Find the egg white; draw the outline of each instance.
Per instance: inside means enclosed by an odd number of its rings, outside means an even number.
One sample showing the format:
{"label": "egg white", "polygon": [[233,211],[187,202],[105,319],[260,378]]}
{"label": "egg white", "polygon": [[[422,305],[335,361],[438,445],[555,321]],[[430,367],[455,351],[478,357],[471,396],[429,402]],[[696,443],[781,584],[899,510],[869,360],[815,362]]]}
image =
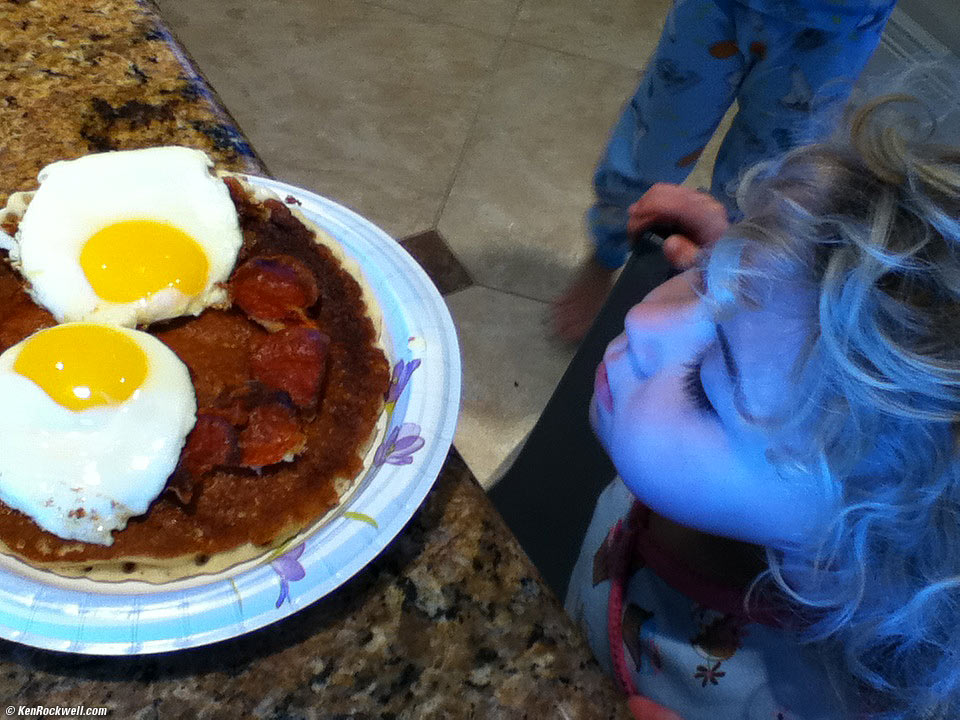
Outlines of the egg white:
{"label": "egg white", "polygon": [[77,413],[55,402],[35,383],[13,370],[13,365],[26,340],[0,354],[0,397],[5,398],[0,408],[0,501],[30,516],[41,527],[62,538],[106,545],[114,543],[111,531],[125,528],[128,518],[143,514],[161,491],[176,466],[186,437],[195,423],[197,405],[187,366],[165,345],[147,332],[118,328],[136,342],[148,357],[148,373],[143,383],[123,404],[108,406],[96,406]]}
{"label": "egg white", "polygon": [[[227,292],[220,284],[229,279],[242,239],[237,213],[224,182],[209,172],[213,164],[203,152],[185,147],[170,146],[94,154],[45,166],[39,175],[40,187],[32,197],[21,220],[10,258],[28,282],[32,299],[49,310],[59,322],[80,321],[104,322],[132,327],[183,315],[198,315],[206,306],[227,304]],[[206,285],[199,294],[190,297],[170,287],[143,299],[128,303],[108,302],[98,297],[85,275],[78,259],[87,239],[106,226],[128,220],[152,220],[176,226],[192,237],[202,248],[210,265]]]}

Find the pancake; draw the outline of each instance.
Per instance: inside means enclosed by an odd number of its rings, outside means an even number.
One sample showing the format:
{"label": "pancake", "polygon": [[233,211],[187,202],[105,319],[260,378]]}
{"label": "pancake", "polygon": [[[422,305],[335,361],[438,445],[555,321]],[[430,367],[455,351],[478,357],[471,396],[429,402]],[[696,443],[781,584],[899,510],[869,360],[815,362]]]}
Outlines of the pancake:
{"label": "pancake", "polygon": [[[237,209],[244,240],[230,282],[232,304],[206,309],[201,315],[156,323],[146,329],[173,350],[188,367],[197,397],[198,421],[181,455],[180,464],[146,514],[131,519],[108,546],[64,540],[38,527],[31,518],[0,503],[0,552],[13,555],[35,567],[62,575],[103,581],[138,580],[157,583],[216,572],[265,554],[334,513],[363,476],[364,458],[376,438],[391,369],[380,340],[381,314],[359,267],[345,256],[337,242],[298,211],[294,198],[282,199],[231,174],[221,173]],[[0,353],[38,329],[56,324],[52,316],[30,298],[23,281],[0,252]],[[317,331],[326,337],[322,381],[316,401],[297,399],[298,369],[282,369],[294,377],[271,388],[276,346],[316,338]],[[278,293],[262,291],[246,279],[279,267],[287,276],[315,282],[318,301],[284,318],[269,307]],[[12,236],[32,194],[16,192],[0,216],[2,229]],[[217,429],[223,429],[233,445],[223,447]]]}

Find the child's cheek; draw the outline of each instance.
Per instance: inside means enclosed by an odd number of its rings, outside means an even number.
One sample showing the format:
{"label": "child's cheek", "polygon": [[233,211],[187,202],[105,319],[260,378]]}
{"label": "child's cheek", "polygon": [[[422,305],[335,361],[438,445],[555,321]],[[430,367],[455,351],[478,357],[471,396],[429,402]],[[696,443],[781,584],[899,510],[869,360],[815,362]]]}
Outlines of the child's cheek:
{"label": "child's cheek", "polygon": [[630,487],[634,481],[639,484],[652,480],[664,463],[664,459],[682,450],[684,430],[682,422],[682,413],[670,391],[669,383],[663,378],[653,378],[629,394],[615,399],[617,403],[614,421],[606,434],[604,444],[621,476]]}

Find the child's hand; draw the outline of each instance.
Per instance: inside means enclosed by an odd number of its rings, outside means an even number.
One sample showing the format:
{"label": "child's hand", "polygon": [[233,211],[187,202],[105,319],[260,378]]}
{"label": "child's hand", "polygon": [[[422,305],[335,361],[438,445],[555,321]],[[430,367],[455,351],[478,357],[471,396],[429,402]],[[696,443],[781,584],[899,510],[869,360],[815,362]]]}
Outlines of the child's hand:
{"label": "child's hand", "polygon": [[684,720],[680,716],[643,696],[633,695],[628,698],[628,706],[633,716],[637,720]]}
{"label": "child's hand", "polygon": [[638,234],[656,225],[673,227],[678,231],[665,238],[663,251],[668,260],[679,268],[684,269],[692,266],[701,247],[709,246],[720,237],[729,225],[726,207],[709,195],[683,186],[657,182],[640,199],[629,208],[628,233]]}

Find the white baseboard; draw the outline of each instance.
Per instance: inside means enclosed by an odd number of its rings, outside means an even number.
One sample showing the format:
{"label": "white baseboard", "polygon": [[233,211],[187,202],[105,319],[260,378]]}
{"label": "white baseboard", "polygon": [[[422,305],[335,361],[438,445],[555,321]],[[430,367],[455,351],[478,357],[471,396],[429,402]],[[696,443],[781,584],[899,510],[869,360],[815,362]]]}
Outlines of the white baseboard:
{"label": "white baseboard", "polygon": [[857,88],[868,97],[890,91],[888,83],[899,84],[910,82],[910,88],[900,87],[899,91],[907,91],[922,99],[944,116],[940,119],[941,126],[952,128],[955,133],[960,134],[960,92],[958,88],[960,73],[960,62],[949,60],[938,65],[936,61],[951,57],[951,50],[906,13],[897,8],[889,20],[880,44],[857,83]]}
{"label": "white baseboard", "polygon": [[903,11],[897,8],[893,13],[888,23],[881,41],[881,48],[888,52],[894,57],[901,61],[913,64],[934,60],[950,54],[950,50]]}

